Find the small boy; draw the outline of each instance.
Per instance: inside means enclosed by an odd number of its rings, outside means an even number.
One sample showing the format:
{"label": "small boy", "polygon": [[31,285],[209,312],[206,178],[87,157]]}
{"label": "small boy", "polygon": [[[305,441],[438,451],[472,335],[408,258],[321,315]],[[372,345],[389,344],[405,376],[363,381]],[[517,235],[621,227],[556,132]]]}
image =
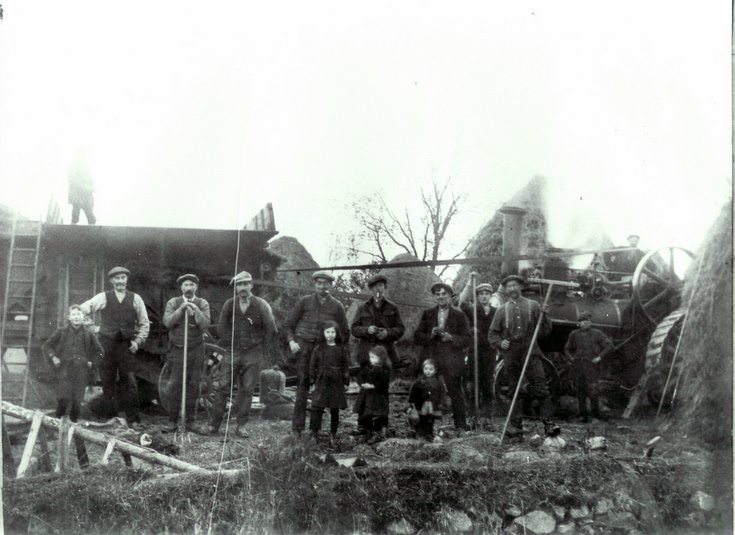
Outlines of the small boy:
{"label": "small boy", "polygon": [[589,412],[587,406],[587,397],[591,401],[593,417],[600,418],[604,415],[600,412],[597,363],[614,351],[614,346],[607,336],[599,330],[591,327],[592,314],[587,310],[578,315],[579,328],[571,332],[564,349],[565,356],[571,362],[570,377],[577,393],[579,408],[579,415],[584,423],[589,421]]}
{"label": "small boy", "polygon": [[103,349],[95,334],[84,325],[85,315],[79,305],[71,305],[68,310],[69,325],[58,329],[42,346],[43,353],[50,361],[56,373],[56,387],[58,403],[55,416],[58,418],[64,416],[69,408],[69,415],[72,422],[76,422],[80,414],[81,405],[87,384],[88,372],[94,361],[99,362],[103,354]]}
{"label": "small boy", "polygon": [[416,380],[412,385],[409,394],[409,403],[415,407],[418,413],[418,420],[415,424],[416,436],[431,441],[434,437],[434,422],[436,418],[436,412],[442,400],[442,396],[445,387],[441,381],[436,375],[436,365],[432,359],[428,359],[424,361],[422,369],[423,375]]}

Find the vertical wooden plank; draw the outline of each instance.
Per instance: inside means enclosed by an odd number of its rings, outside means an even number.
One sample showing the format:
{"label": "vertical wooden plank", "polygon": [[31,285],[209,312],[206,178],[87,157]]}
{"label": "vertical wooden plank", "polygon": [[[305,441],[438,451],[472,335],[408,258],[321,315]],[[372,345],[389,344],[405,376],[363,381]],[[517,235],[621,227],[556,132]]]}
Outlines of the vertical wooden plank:
{"label": "vertical wooden plank", "polygon": [[39,467],[47,472],[53,472],[53,467],[51,461],[50,451],[45,428],[41,427],[39,434],[39,442],[41,453],[39,460]]}
{"label": "vertical wooden plank", "polygon": [[61,419],[59,428],[58,437],[57,462],[55,470],[57,472],[63,472],[66,468],[67,446],[67,437],[69,425],[69,421],[67,416],[63,416]]}
{"label": "vertical wooden plank", "polygon": [[113,437],[107,444],[105,451],[101,460],[101,465],[105,465],[109,464],[109,459],[115,448],[115,440]]}
{"label": "vertical wooden plank", "polygon": [[77,454],[77,458],[80,468],[86,468],[89,464],[89,460],[84,440],[80,436],[75,436],[74,439]]}
{"label": "vertical wooden plank", "polygon": [[131,455],[125,452],[121,452],[121,454],[126,466],[129,468],[133,468],[133,463]]}
{"label": "vertical wooden plank", "polygon": [[7,429],[5,424],[4,415],[2,417],[2,443],[3,465],[3,469],[4,473],[11,474],[15,473],[15,467],[14,460],[12,455],[11,446]]}
{"label": "vertical wooden plank", "polygon": [[19,479],[24,477],[30,463],[33,451],[41,426],[43,414],[37,411],[34,415],[21,459],[17,471],[16,478]]}

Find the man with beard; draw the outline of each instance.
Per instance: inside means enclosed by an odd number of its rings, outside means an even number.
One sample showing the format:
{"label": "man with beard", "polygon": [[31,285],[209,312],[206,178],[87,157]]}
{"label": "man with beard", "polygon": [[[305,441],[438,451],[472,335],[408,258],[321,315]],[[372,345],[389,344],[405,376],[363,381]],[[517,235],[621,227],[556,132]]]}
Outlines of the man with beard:
{"label": "man with beard", "polygon": [[100,367],[100,374],[104,397],[109,409],[109,414],[114,415],[124,410],[129,426],[140,422],[136,375],[137,367],[134,355],[146,340],[150,328],[145,304],[139,295],[127,290],[127,284],[130,273],[125,267],[115,267],[109,271],[108,278],[115,289],[98,294],[81,305],[82,310],[88,317],[100,310],[101,320],[98,336],[104,350],[104,354]]}
{"label": "man with beard", "polygon": [[453,291],[451,285],[440,282],[433,285],[431,289],[437,306],[424,311],[414,335],[414,342],[422,347],[419,363],[420,369],[425,360],[432,359],[437,363],[437,372],[444,380],[451,401],[454,421],[459,436],[467,429],[463,383],[465,372],[464,352],[471,342],[468,320],[463,312],[451,306]]}
{"label": "man with beard", "polygon": [[[169,344],[166,361],[159,380],[159,392],[166,392],[169,417],[175,432],[181,406],[181,397],[184,380],[183,373],[184,358],[186,357],[186,422],[191,421],[199,394],[199,389],[205,356],[204,345],[204,333],[210,325],[210,308],[207,301],[195,295],[200,281],[195,274],[185,274],[176,279],[183,295],[170,299],[167,303],[162,321],[169,330]],[[184,355],[184,345],[186,333],[186,355]]]}
{"label": "man with beard", "polygon": [[377,274],[368,279],[367,284],[372,297],[360,307],[351,326],[351,332],[354,337],[359,339],[356,359],[361,368],[367,366],[369,359],[369,350],[377,345],[385,347],[388,355],[388,364],[390,368],[397,363],[397,355],[393,343],[403,336],[405,329],[397,306],[385,298],[387,279],[385,275]]}
{"label": "man with beard", "polygon": [[317,271],[312,276],[315,285],[316,293],[301,298],[296,304],[285,325],[290,351],[295,355],[298,379],[297,392],[292,424],[293,434],[300,435],[305,428],[307,400],[309,390],[310,360],[318,338],[320,325],[327,320],[335,321],[339,327],[343,344],[347,345],[350,335],[344,306],[333,297],[329,295],[329,291],[334,281],[334,277],[326,271]]}
{"label": "man with beard", "polygon": [[[517,275],[509,275],[502,282],[510,300],[497,310],[490,327],[489,344],[500,351],[500,355],[503,359],[509,385],[509,398],[514,395],[515,389],[519,387],[519,380],[537,323],[541,322],[539,336],[543,337],[551,333],[552,325],[547,316],[548,305],[541,306],[534,301],[521,296],[521,285],[526,284],[523,278]],[[560,428],[553,424],[548,390],[541,359],[543,355],[535,339],[525,375],[528,384],[521,392],[539,401],[545,434],[553,437],[560,433]],[[506,434],[509,437],[523,437],[521,401],[517,399]]]}
{"label": "man with beard", "polygon": [[237,387],[237,394],[232,404],[231,412],[237,419],[236,435],[245,438],[249,437],[245,427],[250,417],[253,392],[261,370],[268,366],[268,350],[275,343],[277,328],[271,307],[265,300],[252,294],[253,283],[251,274],[243,270],[229,282],[235,285],[236,297],[228,299],[223,306],[218,323],[218,334],[223,347],[231,351],[232,357],[225,358],[221,364],[220,368],[210,422],[206,430],[206,434],[216,434],[223,419],[227,401],[231,388],[231,377],[234,377]]}
{"label": "man with beard", "polygon": [[[496,350],[491,347],[488,338],[489,329],[497,309],[489,304],[493,293],[493,287],[487,283],[478,284],[475,289],[476,297],[476,302],[472,303],[470,297],[472,290],[473,282],[477,277],[477,273],[471,273],[468,281],[459,298],[460,308],[470,321],[471,331],[478,341],[478,384],[479,410],[483,417],[492,417],[493,378],[496,358]],[[470,378],[474,381],[474,352],[471,346],[469,364]],[[476,310],[477,325],[473,324]]]}

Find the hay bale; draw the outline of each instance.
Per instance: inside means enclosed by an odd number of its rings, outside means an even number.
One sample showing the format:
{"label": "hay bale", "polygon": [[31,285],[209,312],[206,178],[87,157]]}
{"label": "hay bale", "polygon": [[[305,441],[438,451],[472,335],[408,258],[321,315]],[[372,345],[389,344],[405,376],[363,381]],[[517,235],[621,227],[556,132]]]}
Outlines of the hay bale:
{"label": "hay bale", "polygon": [[728,202],[711,228],[705,241],[686,275],[682,303],[689,303],[693,291],[694,295],[682,336],[678,357],[682,370],[679,399],[683,400],[677,407],[678,425],[682,434],[693,434],[716,446],[731,447],[733,410],[732,327],[733,323],[732,308],[733,284],[732,205]]}

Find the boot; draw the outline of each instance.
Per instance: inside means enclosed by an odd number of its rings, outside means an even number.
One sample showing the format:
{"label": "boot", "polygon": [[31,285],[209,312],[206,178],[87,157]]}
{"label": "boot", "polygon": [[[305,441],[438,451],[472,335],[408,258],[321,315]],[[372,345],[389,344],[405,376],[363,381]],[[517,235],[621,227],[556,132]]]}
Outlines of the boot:
{"label": "boot", "polygon": [[337,442],[336,433],[330,433],[329,440],[329,447],[335,450]]}
{"label": "boot", "polygon": [[545,435],[549,437],[554,437],[558,436],[561,432],[561,428],[557,425],[555,425],[552,423],[545,423],[544,426]]}

